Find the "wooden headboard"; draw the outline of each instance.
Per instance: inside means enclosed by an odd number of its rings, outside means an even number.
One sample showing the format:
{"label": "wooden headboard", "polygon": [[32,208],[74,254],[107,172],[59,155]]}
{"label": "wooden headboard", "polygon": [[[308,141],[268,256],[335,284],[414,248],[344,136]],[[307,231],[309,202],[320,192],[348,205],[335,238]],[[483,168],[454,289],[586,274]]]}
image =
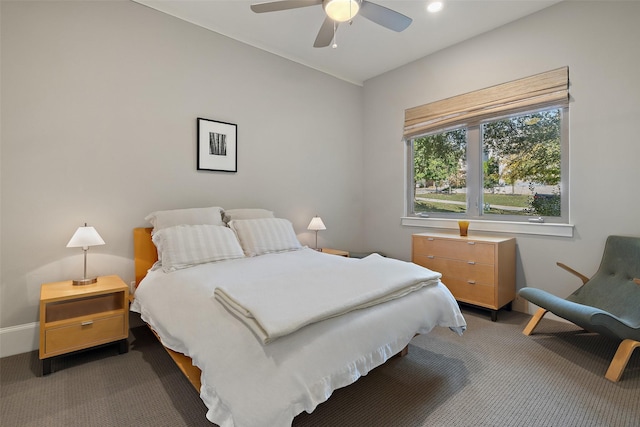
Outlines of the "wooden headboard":
{"label": "wooden headboard", "polygon": [[157,254],[157,250],[151,239],[151,235],[152,227],[147,228],[134,228],[133,232],[134,242],[134,255],[135,275],[136,287],[146,275],[148,271],[158,259]]}

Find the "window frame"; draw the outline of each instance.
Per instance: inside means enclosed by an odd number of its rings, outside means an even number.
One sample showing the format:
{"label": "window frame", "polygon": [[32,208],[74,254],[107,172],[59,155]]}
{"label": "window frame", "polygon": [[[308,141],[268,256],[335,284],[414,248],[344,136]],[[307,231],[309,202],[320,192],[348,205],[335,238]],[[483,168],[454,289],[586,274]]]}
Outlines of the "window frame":
{"label": "window frame", "polygon": [[[450,130],[446,129],[432,131],[405,139],[405,210],[400,224],[407,226],[446,228],[457,229],[457,220],[466,219],[472,222],[472,229],[485,231],[549,235],[567,237],[573,237],[573,227],[570,223],[569,186],[569,109],[568,105],[538,107],[524,112],[520,111],[505,115],[487,118],[479,122],[468,125],[460,124],[449,129],[464,128],[467,134],[467,200],[466,213],[415,213],[414,186],[414,162],[413,139]],[[551,110],[560,109],[560,119],[561,179],[560,183],[561,205],[561,217],[548,217],[513,215],[491,214],[484,213],[482,208],[483,186],[483,175],[482,164],[483,148],[481,130],[483,124],[494,121],[525,114]]]}

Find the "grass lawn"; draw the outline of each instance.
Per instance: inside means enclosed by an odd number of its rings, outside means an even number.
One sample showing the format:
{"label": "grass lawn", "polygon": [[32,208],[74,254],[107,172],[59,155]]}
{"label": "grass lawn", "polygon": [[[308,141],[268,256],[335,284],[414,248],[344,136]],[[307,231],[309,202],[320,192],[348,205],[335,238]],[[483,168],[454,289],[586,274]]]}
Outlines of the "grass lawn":
{"label": "grass lawn", "polygon": [[484,194],[484,202],[493,205],[515,206],[524,208],[528,207],[529,201],[530,196],[526,195],[500,194]]}
{"label": "grass lawn", "polygon": [[[415,201],[415,212],[441,212],[464,213],[466,208],[464,204],[459,204],[466,202],[466,194],[462,193],[445,194],[441,193],[418,194],[418,198],[443,200],[441,202]],[[516,214],[529,215],[526,213],[520,213],[516,211],[507,211],[495,208],[494,206],[503,206],[529,208],[529,195],[495,194],[485,193],[484,196],[484,203],[489,204],[490,208],[488,213],[495,214]],[[443,201],[457,202],[450,204]]]}

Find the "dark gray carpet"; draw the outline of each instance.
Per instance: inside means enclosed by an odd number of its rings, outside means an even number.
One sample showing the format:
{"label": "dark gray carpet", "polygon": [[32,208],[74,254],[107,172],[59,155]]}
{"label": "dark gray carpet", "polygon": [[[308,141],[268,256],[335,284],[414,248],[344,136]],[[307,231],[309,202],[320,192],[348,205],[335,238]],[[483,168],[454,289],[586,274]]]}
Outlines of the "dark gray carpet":
{"label": "dark gray carpet", "polygon": [[[430,334],[414,338],[407,357],[393,359],[350,386],[337,391],[311,414],[302,413],[293,422],[294,427],[332,426],[640,426],[640,351],[635,351],[620,383],[611,383],[603,377],[618,344],[597,335],[584,332],[571,325],[544,319],[532,337],[520,334],[530,316],[515,312],[500,312],[498,322],[491,322],[486,312],[463,308],[470,328],[461,338],[444,328],[438,328]],[[214,426],[205,419],[206,408],[197,394],[147,328],[133,314],[129,354],[118,355],[117,346],[109,346],[53,359],[53,374],[46,377],[36,377],[39,360],[35,352],[0,359],[0,426]]]}

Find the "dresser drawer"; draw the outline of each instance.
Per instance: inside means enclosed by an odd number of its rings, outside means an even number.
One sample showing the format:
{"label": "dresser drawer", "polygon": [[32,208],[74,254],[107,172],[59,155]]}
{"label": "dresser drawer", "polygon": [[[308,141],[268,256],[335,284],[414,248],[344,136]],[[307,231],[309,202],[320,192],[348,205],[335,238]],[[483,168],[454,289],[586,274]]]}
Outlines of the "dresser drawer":
{"label": "dresser drawer", "polygon": [[454,296],[456,300],[463,302],[495,309],[500,307],[496,307],[495,294],[495,288],[493,284],[488,284],[478,283],[472,284],[465,280],[457,278],[447,278],[443,277],[442,282],[451,292]]}
{"label": "dresser drawer", "polygon": [[45,353],[47,357],[62,353],[81,349],[126,338],[125,323],[124,314],[83,322],[78,321],[70,324],[45,330]]}
{"label": "dresser drawer", "polygon": [[443,283],[445,278],[456,278],[467,281],[471,281],[477,283],[490,284],[494,284],[494,266],[487,264],[481,264],[470,261],[457,260],[437,257],[416,256],[415,263],[435,271],[443,273]]}
{"label": "dresser drawer", "polygon": [[414,255],[437,256],[441,258],[445,258],[469,261],[485,264],[494,264],[495,244],[465,240],[443,239],[427,237],[421,237],[419,238],[414,238]]}

